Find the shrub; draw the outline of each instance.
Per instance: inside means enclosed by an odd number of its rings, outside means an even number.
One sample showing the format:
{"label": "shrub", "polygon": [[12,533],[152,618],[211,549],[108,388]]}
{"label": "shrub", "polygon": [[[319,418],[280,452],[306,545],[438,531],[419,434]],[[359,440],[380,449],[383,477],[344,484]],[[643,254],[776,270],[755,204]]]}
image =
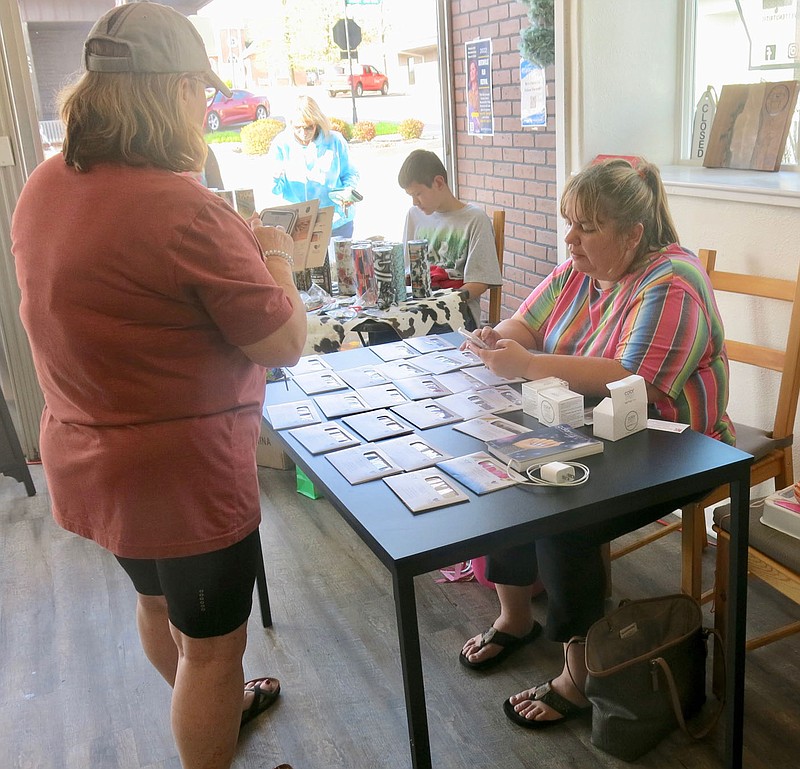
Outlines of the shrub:
{"label": "shrub", "polygon": [[404,140],[419,139],[422,135],[424,125],[422,121],[410,118],[402,121],[399,126],[398,132]]}
{"label": "shrub", "polygon": [[376,134],[375,125],[369,121],[358,121],[353,127],[353,132],[354,138],[360,141],[368,142],[375,138]]}
{"label": "shrub", "polygon": [[267,118],[267,119],[254,121],[241,129],[241,134],[242,150],[247,154],[254,155],[267,154],[272,141],[285,128],[284,123],[278,120]]}
{"label": "shrub", "polygon": [[353,129],[352,125],[341,119],[332,117],[329,120],[332,129],[341,133],[345,140],[349,142],[353,137]]}

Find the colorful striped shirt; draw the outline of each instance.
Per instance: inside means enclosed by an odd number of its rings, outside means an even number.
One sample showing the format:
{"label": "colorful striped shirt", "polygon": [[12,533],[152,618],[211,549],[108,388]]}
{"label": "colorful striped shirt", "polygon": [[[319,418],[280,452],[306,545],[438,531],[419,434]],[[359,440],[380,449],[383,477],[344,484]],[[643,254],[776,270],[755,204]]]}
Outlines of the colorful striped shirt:
{"label": "colorful striped shirt", "polygon": [[660,419],[688,423],[693,429],[730,444],[734,444],[734,428],[727,414],[729,368],[724,343],[724,330],[708,276],[695,255],[673,243],[640,268],[626,275],[611,289],[601,290],[593,279],[574,269],[571,259],[559,265],[524,301],[515,316],[543,336],[543,351],[552,354],[598,356],[616,360],[627,370],[642,377],[665,394],[653,404]]}

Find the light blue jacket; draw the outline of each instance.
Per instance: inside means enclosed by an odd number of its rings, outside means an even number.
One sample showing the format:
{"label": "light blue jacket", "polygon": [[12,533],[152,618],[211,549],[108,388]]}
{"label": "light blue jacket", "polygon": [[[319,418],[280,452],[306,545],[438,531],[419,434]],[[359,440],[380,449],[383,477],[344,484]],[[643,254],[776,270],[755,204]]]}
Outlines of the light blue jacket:
{"label": "light blue jacket", "polygon": [[354,206],[350,206],[346,212],[329,198],[329,190],[344,187],[356,187],[359,175],[350,162],[347,143],[339,132],[333,131],[326,137],[321,133],[308,146],[304,146],[294,138],[292,129],[288,127],[274,139],[270,147],[269,156],[274,177],[274,192],[290,204],[319,198],[320,207],[335,206],[333,230],[343,225],[354,218]]}

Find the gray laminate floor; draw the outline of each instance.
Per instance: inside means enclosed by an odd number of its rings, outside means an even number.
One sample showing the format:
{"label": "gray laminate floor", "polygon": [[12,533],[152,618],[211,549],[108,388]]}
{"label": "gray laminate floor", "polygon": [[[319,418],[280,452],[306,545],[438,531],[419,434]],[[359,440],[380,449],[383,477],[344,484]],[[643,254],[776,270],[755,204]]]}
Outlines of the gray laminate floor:
{"label": "gray laminate floor", "polygon": [[[52,521],[41,467],[32,467],[38,495],[27,499],[22,485],[0,475],[0,769],[180,769],[168,725],[169,690],[144,659],[134,627],[134,591],[112,557],[93,544],[60,530]],[[410,767],[390,578],[385,570],[327,502],[297,495],[293,472],[260,469],[264,517],[262,535],[275,627],[263,631],[254,610],[245,662],[246,676],[279,675],[284,689],[279,703],[242,737],[236,769],[268,769],[285,760],[296,769],[397,769]],[[593,748],[587,723],[576,722],[542,733],[529,733],[510,724],[501,711],[503,697],[551,676],[559,666],[559,646],[542,640],[519,652],[506,666],[488,675],[473,674],[459,666],[456,653],[466,638],[490,625],[497,611],[494,593],[474,583],[438,584],[436,573],[417,578],[416,585],[434,766],[438,769],[501,769],[629,766]],[[779,769],[800,766],[800,635],[748,654],[744,766],[750,769]],[[679,576],[679,537],[672,536],[613,563],[614,600],[677,591]],[[636,765],[657,769],[720,767],[720,728],[707,740],[694,744],[677,732]],[[762,586],[751,589],[749,621],[754,629],[799,616],[798,608]],[[706,581],[711,580],[713,549],[706,554]],[[543,616],[545,597],[537,599],[537,609]]]}

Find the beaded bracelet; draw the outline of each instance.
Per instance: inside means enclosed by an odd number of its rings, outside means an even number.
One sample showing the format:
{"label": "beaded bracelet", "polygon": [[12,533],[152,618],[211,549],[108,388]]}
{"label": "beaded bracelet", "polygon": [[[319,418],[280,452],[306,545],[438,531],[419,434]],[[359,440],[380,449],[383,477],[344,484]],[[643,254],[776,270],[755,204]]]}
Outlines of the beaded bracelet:
{"label": "beaded bracelet", "polygon": [[270,249],[263,252],[263,256],[265,259],[270,256],[277,256],[288,262],[290,266],[294,267],[294,260],[292,255],[286,251],[274,249]]}

